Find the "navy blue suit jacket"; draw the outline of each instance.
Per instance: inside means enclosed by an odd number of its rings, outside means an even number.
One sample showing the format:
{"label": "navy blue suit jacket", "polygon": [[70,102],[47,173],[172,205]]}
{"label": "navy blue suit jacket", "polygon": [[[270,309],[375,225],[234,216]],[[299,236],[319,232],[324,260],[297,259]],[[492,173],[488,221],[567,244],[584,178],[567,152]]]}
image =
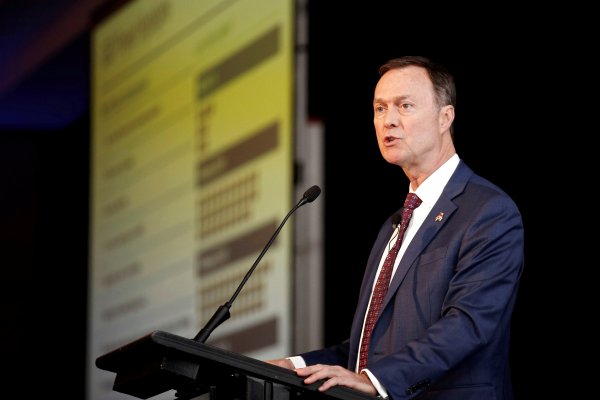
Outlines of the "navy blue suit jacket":
{"label": "navy blue suit jacket", "polygon": [[[392,399],[397,400],[417,397],[421,399],[506,400],[513,398],[509,362],[510,323],[524,261],[524,235],[521,214],[509,196],[489,181],[477,175],[461,161],[443,191],[439,199],[415,235],[401,260],[383,304],[382,312],[373,330],[369,352],[368,368],[386,389]],[[382,226],[369,256],[349,339],[339,345],[302,354],[307,364],[336,364],[355,370],[362,326],[377,268],[392,232],[392,225],[389,218]],[[436,219],[441,212],[444,217]]]}

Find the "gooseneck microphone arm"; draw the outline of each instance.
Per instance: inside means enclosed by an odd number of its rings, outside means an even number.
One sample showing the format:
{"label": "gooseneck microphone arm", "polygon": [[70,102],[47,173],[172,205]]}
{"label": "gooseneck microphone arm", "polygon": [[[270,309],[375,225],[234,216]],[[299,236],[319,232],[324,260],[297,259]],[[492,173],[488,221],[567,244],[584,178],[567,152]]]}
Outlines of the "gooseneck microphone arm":
{"label": "gooseneck microphone arm", "polygon": [[319,186],[315,185],[306,190],[301,200],[290,210],[272,236],[257,258],[252,266],[246,274],[229,301],[218,307],[214,314],[206,324],[193,339],[198,342],[204,343],[215,329],[230,317],[230,308],[245,284],[251,275],[266,252],[269,248],[290,216],[300,207],[305,204],[314,201],[320,195],[321,191]]}

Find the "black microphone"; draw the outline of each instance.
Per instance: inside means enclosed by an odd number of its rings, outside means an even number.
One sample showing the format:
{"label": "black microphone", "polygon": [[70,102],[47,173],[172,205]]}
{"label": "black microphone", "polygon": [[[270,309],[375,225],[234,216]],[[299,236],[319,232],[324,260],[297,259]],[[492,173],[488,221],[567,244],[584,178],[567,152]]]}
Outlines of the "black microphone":
{"label": "black microphone", "polygon": [[402,215],[398,213],[394,213],[391,217],[391,220],[393,228],[396,229],[401,223],[402,219]]}
{"label": "black microphone", "polygon": [[230,317],[229,309],[231,308],[232,304],[262,258],[273,242],[287,220],[298,208],[305,204],[313,201],[320,195],[321,191],[320,186],[314,185],[305,191],[301,199],[288,213],[283,220],[259,255],[254,263],[241,282],[230,300],[218,307],[212,317],[198,333],[193,340],[203,343],[207,340],[211,333],[222,323]]}

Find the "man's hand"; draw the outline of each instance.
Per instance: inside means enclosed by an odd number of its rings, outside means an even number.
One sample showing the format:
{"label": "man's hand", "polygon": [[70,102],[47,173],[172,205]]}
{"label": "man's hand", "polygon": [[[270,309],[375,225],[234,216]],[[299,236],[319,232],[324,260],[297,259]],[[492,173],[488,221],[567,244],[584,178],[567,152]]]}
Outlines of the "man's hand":
{"label": "man's hand", "polygon": [[319,380],[326,380],[319,388],[319,391],[325,391],[336,385],[348,387],[374,396],[378,393],[366,374],[358,374],[339,366],[317,364],[301,368],[296,369],[297,376],[306,377],[303,381],[307,384],[311,384]]}

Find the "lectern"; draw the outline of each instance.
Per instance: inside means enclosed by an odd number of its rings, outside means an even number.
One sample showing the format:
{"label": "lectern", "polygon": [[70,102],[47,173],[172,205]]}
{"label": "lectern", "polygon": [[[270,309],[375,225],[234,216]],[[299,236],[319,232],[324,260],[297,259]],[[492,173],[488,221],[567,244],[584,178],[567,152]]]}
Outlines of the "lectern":
{"label": "lectern", "polygon": [[146,399],[170,390],[176,390],[175,397],[179,400],[187,400],[208,393],[211,400],[305,400],[311,399],[322,400],[340,399],[353,400],[374,400],[372,396],[344,387],[335,387],[325,392],[319,392],[318,388],[322,382],[307,385],[292,371],[249,357],[163,331],[155,331],[132,342],[96,358],[96,367],[116,373],[113,390],[142,399]]}

